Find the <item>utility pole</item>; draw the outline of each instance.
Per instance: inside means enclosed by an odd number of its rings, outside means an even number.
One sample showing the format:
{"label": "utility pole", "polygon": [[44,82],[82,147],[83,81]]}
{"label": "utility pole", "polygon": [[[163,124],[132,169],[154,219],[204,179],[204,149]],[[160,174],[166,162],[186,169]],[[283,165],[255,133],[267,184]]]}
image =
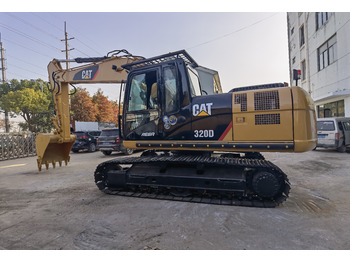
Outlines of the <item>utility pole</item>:
{"label": "utility pole", "polygon": [[[68,41],[74,39],[74,37],[70,38],[68,38],[68,35],[66,27],[66,20],[64,23],[65,39],[60,41],[65,41],[65,50],[60,50],[63,52],[65,52],[66,56],[66,61],[67,59],[66,65],[66,69],[69,69],[69,61],[68,63],[69,55],[69,51],[74,50],[74,48],[69,49],[69,46]],[[70,104],[70,96],[69,98],[69,106]],[[70,117],[70,123],[72,120],[70,115]]]}
{"label": "utility pole", "polygon": [[[4,51],[3,44],[1,40],[1,32],[0,34],[0,48],[1,58],[0,56],[1,63],[2,79],[2,83],[5,83],[6,81],[6,73]],[[9,118],[8,113],[5,109],[5,132],[8,133],[9,133]]]}
{"label": "utility pole", "polygon": [[[68,61],[69,57],[69,51],[74,50],[74,48],[69,49],[69,46],[68,41],[74,39],[74,37],[68,39],[68,34],[66,28],[66,20],[64,23],[65,37],[65,38],[66,39],[60,40],[65,42],[65,50],[61,50],[61,51],[66,53],[66,58]],[[70,68],[69,67],[69,62],[66,62],[66,69]]]}

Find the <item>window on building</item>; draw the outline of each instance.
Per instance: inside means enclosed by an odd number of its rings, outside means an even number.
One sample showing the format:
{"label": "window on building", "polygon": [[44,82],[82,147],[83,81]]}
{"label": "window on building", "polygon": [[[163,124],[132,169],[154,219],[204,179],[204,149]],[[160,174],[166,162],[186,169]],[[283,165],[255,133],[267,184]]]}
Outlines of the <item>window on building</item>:
{"label": "window on building", "polygon": [[316,12],[316,30],[318,30],[321,26],[322,28],[322,25],[326,23],[331,16],[333,14],[330,12]]}
{"label": "window on building", "polygon": [[296,60],[296,57],[293,57],[292,62],[292,64],[295,64]]}
{"label": "window on building", "polygon": [[317,106],[318,117],[320,118],[331,117],[345,117],[344,104],[344,100],[340,100],[338,101],[332,102]]}
{"label": "window on building", "polygon": [[291,30],[291,35],[295,34],[294,33],[294,26]]}
{"label": "window on building", "polygon": [[318,48],[318,69],[319,71],[323,69],[336,61],[337,56],[337,52],[336,35],[335,35],[331,37],[331,38]]}
{"label": "window on building", "polygon": [[299,30],[300,40],[300,47],[302,47],[305,43],[305,38],[304,29],[304,25],[302,25]]}
{"label": "window on building", "polygon": [[306,78],[306,62],[304,59],[301,63],[301,79],[303,82]]}

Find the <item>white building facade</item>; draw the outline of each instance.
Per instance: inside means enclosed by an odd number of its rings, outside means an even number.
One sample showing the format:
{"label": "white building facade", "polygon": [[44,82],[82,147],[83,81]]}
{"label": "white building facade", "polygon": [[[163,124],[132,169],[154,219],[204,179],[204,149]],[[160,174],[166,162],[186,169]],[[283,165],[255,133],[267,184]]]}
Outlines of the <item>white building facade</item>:
{"label": "white building facade", "polygon": [[310,93],[315,103],[317,112],[317,117],[321,118],[326,117],[350,117],[350,13],[326,12],[314,12],[304,13],[297,12],[293,13],[287,13],[289,54],[290,72],[290,81],[293,86],[297,83],[293,78],[293,69],[301,70],[301,76],[297,84]]}

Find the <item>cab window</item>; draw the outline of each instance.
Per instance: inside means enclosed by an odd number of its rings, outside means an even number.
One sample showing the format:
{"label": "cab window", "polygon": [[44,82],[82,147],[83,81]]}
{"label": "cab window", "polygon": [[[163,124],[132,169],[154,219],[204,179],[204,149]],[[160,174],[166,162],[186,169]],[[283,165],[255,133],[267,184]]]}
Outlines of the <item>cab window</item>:
{"label": "cab window", "polygon": [[201,96],[201,89],[199,81],[199,78],[197,74],[194,70],[189,67],[186,69],[188,69],[189,79],[191,92],[191,96],[193,97],[197,96]]}
{"label": "cab window", "polygon": [[157,80],[157,76],[156,71],[150,71],[150,72],[134,75],[131,80],[130,94],[128,106],[128,111],[130,112],[143,110],[154,109],[158,109],[158,99]]}
{"label": "cab window", "polygon": [[[157,133],[157,129],[156,128],[157,124],[156,122],[159,117],[159,105],[158,94],[159,92],[157,87],[158,81],[158,70],[150,70],[143,73],[136,74],[131,75],[130,85],[129,96],[126,106],[125,125],[125,130],[126,134],[130,134],[133,131],[137,132],[135,134],[139,136],[145,131]],[[126,137],[129,135],[125,135]]]}
{"label": "cab window", "polygon": [[175,67],[165,67],[164,70],[163,74],[165,90],[165,113],[171,113],[175,112],[179,110],[179,106],[178,95],[176,80],[176,74]]}

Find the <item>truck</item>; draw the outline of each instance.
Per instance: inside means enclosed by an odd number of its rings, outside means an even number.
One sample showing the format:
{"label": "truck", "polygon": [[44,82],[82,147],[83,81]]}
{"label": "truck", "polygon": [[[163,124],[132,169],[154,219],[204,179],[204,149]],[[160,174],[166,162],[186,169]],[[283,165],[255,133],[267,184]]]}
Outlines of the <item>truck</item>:
{"label": "truck", "polygon": [[[121,84],[119,104],[123,104],[123,109],[119,116],[120,137],[124,147],[136,150],[144,150],[140,157],[115,158],[98,165],[94,173],[95,185],[105,193],[124,196],[231,205],[261,207],[275,207],[287,199],[290,191],[290,184],[286,174],[278,167],[264,158],[261,152],[305,152],[315,148],[317,139],[315,107],[311,98],[302,88],[281,83],[236,88],[226,93],[222,92],[219,76],[217,72],[200,66],[185,50],[181,50],[149,58],[132,55],[125,50],[110,53],[101,58],[80,58],[69,60],[52,60],[48,66],[49,78],[55,104],[56,116],[54,120],[56,131],[52,134],[41,134],[37,136],[38,167],[60,164],[70,162],[69,152],[75,138],[69,131],[69,103],[70,85],[93,83],[112,83]],[[60,63],[70,61],[84,64],[64,70]]]}

